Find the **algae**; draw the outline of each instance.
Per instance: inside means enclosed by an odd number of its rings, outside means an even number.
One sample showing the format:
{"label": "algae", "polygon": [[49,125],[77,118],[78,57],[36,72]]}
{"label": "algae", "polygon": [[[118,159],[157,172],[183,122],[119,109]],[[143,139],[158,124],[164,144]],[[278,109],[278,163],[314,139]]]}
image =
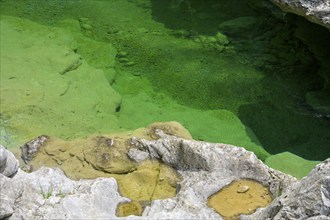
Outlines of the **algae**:
{"label": "algae", "polygon": [[[102,71],[91,66],[81,59],[80,55],[76,53],[77,43],[71,34],[63,29],[57,28],[48,28],[29,21],[11,17],[1,16],[1,117],[6,119],[7,126],[5,128],[6,132],[11,133],[13,138],[4,143],[10,147],[17,146],[41,134],[49,134],[64,138],[69,138],[118,129],[117,121],[114,113],[121,100],[120,95],[110,87]],[[111,58],[113,51],[109,50],[107,55]]]}
{"label": "algae", "polygon": [[300,179],[308,175],[308,174],[317,164],[321,162],[322,161],[309,161],[289,152],[283,152],[283,153],[272,155],[268,157],[265,161],[265,164],[275,169],[291,175],[299,179]]}
{"label": "algae", "polygon": [[[326,64],[329,56],[325,47],[313,46],[311,35],[322,36],[317,44],[326,44],[330,34],[293,16],[285,16],[278,9],[263,1],[211,1],[207,0],[163,1],[159,0],[119,1],[14,1],[1,1],[1,14],[21,17],[18,29],[23,28],[23,33],[28,33],[30,27],[34,32],[34,38],[26,37],[25,46],[30,44],[36,47],[23,50],[41,58],[38,63],[14,63],[1,70],[1,140],[7,146],[16,147],[34,137],[44,133],[67,139],[105,132],[137,129],[155,121],[178,121],[190,130],[193,138],[207,141],[228,143],[244,147],[255,152],[263,161],[270,155],[288,151],[309,160],[323,160],[329,156],[328,84],[329,69]],[[28,73],[37,73],[51,49],[56,58],[53,64],[45,68],[59,73],[56,80],[62,79],[53,85],[38,81],[29,84],[30,95],[23,96],[26,89],[19,90],[21,84],[29,85],[12,76],[4,77],[13,68],[24,64]],[[56,101],[51,99],[42,106],[35,105],[43,90],[58,94],[60,98]],[[14,44],[7,44],[8,54],[23,49]],[[49,44],[39,51],[38,39],[42,39]],[[41,36],[48,36],[58,39],[58,43],[47,40]],[[7,62],[6,58],[1,45],[1,62]],[[64,59],[63,46],[67,47],[68,56]],[[5,94],[5,86],[16,90]],[[42,80],[55,80],[44,74]],[[44,25],[32,25],[27,19]],[[8,34],[5,30],[2,26],[0,34]],[[81,86],[77,91],[73,90],[77,83]],[[33,105],[21,105],[25,102],[34,102]],[[55,106],[49,112],[47,106]]]}

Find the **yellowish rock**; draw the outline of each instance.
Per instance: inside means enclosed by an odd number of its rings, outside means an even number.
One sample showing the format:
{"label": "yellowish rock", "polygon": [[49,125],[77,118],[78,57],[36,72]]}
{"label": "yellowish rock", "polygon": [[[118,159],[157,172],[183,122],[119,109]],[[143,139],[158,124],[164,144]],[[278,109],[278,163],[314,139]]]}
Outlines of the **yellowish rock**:
{"label": "yellowish rock", "polygon": [[147,160],[137,163],[130,159],[126,154],[130,148],[131,138],[136,137],[150,140],[160,138],[154,133],[156,129],[162,129],[165,133],[189,139],[191,139],[190,133],[177,122],[170,122],[166,123],[156,123],[152,124],[146,128],[137,129],[136,131],[104,135],[93,136],[86,139],[78,139],[71,141],[67,141],[51,137],[47,140],[45,145],[41,147],[31,162],[32,169],[37,169],[42,166],[55,167],[60,167],[68,177],[74,179],[90,179],[100,177],[114,177],[118,182],[119,190],[122,195],[136,201],[128,204],[122,204],[119,212],[123,216],[133,214],[142,213],[142,208],[141,203],[149,203],[153,200],[159,199],[163,199],[176,196],[176,184],[180,181],[180,177],[174,169],[156,160]]}

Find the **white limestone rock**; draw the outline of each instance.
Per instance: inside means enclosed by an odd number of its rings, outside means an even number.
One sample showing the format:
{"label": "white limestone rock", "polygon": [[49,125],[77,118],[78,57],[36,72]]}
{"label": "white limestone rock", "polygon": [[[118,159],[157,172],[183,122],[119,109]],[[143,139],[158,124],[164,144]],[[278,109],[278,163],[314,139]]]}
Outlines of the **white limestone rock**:
{"label": "white limestone rock", "polygon": [[155,141],[141,140],[133,139],[133,144],[141,151],[149,152],[151,157],[160,159],[166,163],[176,168],[182,176],[183,180],[180,184],[180,190],[175,198],[155,201],[144,211],[143,216],[153,219],[161,218],[180,219],[208,219],[221,218],[218,214],[206,206],[207,198],[234,180],[247,178],[255,180],[269,187],[274,197],[274,201],[266,208],[260,208],[253,214],[239,217],[243,219],[306,219],[309,217],[314,217],[311,219],[329,219],[330,215],[330,158],[316,166],[308,176],[299,181],[292,177],[270,168],[261,162],[253,153],[249,152],[242,148],[223,144],[215,144],[203,142],[186,140],[167,135],[159,130],[155,132],[160,136],[160,139]]}
{"label": "white limestone rock", "polygon": [[[156,130],[156,134],[161,138],[157,140],[132,139],[132,144],[139,150],[143,152],[148,152],[151,158],[159,159],[178,170],[183,179],[180,183],[180,190],[175,198],[154,201],[149,208],[145,209],[143,216],[152,219],[166,218],[175,219],[209,219],[222,218],[215,211],[207,206],[207,201],[210,196],[235,180],[242,179],[252,179],[257,181],[270,188],[271,193],[276,197],[282,192],[286,192],[292,184],[298,183],[295,178],[272,169],[264,164],[251,152],[247,151],[243,148],[224,144],[216,144],[190,140],[186,140],[165,134],[160,130]],[[135,150],[134,156],[139,157]]]}
{"label": "white limestone rock", "polygon": [[329,29],[330,29],[330,1],[328,0],[272,0],[275,4],[279,6],[283,11],[288,12],[294,13],[301,16],[305,17],[312,22],[319,24]]}
{"label": "white limestone rock", "polygon": [[[152,201],[151,205],[146,207],[141,216],[128,216],[123,219],[221,219],[220,215],[207,205],[208,198],[215,193],[235,180],[242,179],[250,179],[255,180],[269,187],[274,199],[267,207],[258,209],[253,215],[242,215],[239,219],[328,219],[330,215],[330,158],[316,166],[308,176],[299,181],[293,177],[272,169],[265,165],[252,153],[242,148],[224,144],[219,144],[188,140],[165,134],[160,130],[156,130],[156,135],[161,137],[157,140],[147,140],[135,138],[131,140],[132,148],[128,154],[133,160],[138,161],[153,159],[158,159],[175,168],[182,175],[182,180],[179,184],[176,197]],[[117,219],[116,208],[119,203],[130,200],[119,195],[116,180],[112,178],[99,178],[92,180],[84,180],[74,181],[67,178],[60,169],[42,168],[37,171],[27,174],[20,169],[12,179],[0,174],[0,218],[8,217],[11,219]]]}
{"label": "white limestone rock", "polygon": [[118,203],[130,201],[120,196],[116,180],[112,178],[99,178],[92,180],[86,180],[74,181],[67,178],[61,170],[49,168],[42,168],[37,171],[29,174],[20,170],[12,179],[7,178],[2,175],[0,178],[1,190],[0,194],[1,202],[1,207],[0,218],[10,216],[9,219],[101,219],[111,219],[116,218],[116,208]]}
{"label": "white limestone rock", "polygon": [[8,151],[4,146],[0,145],[0,174],[2,174],[5,176],[9,177],[15,174],[17,171],[19,167],[19,163],[17,159],[15,157],[12,152]]}
{"label": "white limestone rock", "polygon": [[298,183],[292,185],[286,193],[284,193],[266,208],[260,210],[251,216],[242,219],[272,219],[276,220],[285,219],[330,219],[330,159],[328,159],[319,164],[305,177]]}
{"label": "white limestone rock", "polygon": [[10,216],[14,213],[15,203],[16,198],[18,198],[21,190],[21,185],[15,183],[12,179],[7,177],[0,173],[0,219]]}

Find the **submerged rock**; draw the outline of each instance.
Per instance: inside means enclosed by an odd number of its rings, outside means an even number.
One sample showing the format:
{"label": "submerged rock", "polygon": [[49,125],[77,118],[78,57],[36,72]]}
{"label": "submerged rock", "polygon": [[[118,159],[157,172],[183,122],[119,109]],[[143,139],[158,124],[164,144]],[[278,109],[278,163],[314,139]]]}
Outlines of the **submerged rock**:
{"label": "submerged rock", "polygon": [[[6,16],[2,16],[0,20],[1,26],[1,105],[1,118],[10,118],[10,126],[4,126],[7,133],[15,135],[8,139],[5,144],[10,147],[23,143],[23,140],[30,139],[44,133],[51,134],[64,138],[82,136],[118,128],[118,122],[115,115],[116,109],[121,101],[121,97],[109,84],[105,72],[110,75],[115,71],[113,67],[115,62],[116,49],[110,44],[100,43],[84,37],[80,31],[78,21],[70,20],[62,23],[63,28],[45,26],[23,19]],[[33,124],[33,126],[25,126]]]}
{"label": "submerged rock", "polygon": [[233,36],[239,36],[243,34],[245,32],[254,28],[258,25],[258,21],[256,17],[248,16],[244,17],[240,17],[233,19],[225,21],[219,24],[219,26],[218,26],[220,30]]}
{"label": "submerged rock", "polygon": [[21,157],[24,161],[25,163],[32,160],[35,156],[35,155],[38,151],[40,147],[42,147],[49,138],[48,136],[42,135],[24,144],[21,148]]}

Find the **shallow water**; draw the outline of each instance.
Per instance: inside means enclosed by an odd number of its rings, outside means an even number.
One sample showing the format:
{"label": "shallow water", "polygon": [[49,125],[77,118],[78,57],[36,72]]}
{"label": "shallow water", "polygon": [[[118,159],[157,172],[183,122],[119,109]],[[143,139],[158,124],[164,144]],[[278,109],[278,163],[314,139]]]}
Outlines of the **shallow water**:
{"label": "shallow water", "polygon": [[[55,114],[43,117],[44,112],[29,108],[21,110],[34,112],[21,119],[13,119],[16,112],[2,106],[1,115],[1,140],[6,146],[15,147],[38,134],[45,133],[67,139],[98,133],[135,129],[157,121],[177,121],[183,124],[192,134],[195,139],[216,142],[228,143],[244,147],[255,152],[263,161],[269,154],[275,154],[287,151],[309,160],[322,160],[330,156],[330,135],[329,92],[324,88],[326,79],[329,75],[330,41],[329,31],[293,15],[286,16],[270,4],[263,5],[257,1],[231,1],[143,0],[65,1],[53,0],[39,1],[33,0],[23,1],[7,0],[1,2],[1,14],[27,19],[51,27],[56,26],[65,19],[80,20],[80,30],[85,37],[101,42],[111,43],[118,52],[113,65],[114,73],[100,64],[106,59],[107,53],[92,54],[82,47],[77,50],[90,65],[103,70],[110,86],[121,95],[121,103],[110,111],[102,109],[104,115],[102,119],[80,125],[79,121],[86,120],[80,115],[75,113],[76,121],[65,124],[66,116]],[[93,82],[92,91],[102,88]],[[77,92],[76,99],[85,100]],[[84,44],[87,49],[89,44],[85,39]],[[41,119],[37,121],[35,117],[39,115]],[[311,98],[315,93],[318,99]],[[314,103],[323,103],[321,107]],[[87,80],[85,86],[90,87]],[[92,115],[88,120],[93,121]]]}

